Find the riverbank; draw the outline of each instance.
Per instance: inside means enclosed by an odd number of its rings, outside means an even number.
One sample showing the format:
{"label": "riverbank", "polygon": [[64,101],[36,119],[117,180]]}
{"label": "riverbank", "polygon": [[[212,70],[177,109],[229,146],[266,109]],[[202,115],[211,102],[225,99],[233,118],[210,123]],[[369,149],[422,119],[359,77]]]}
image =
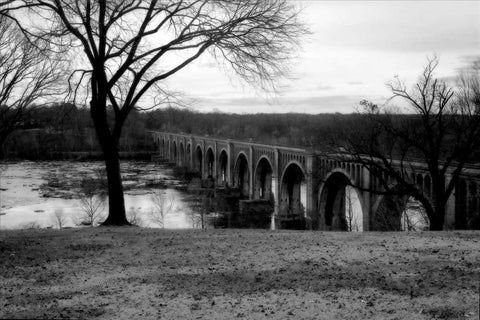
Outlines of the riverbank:
{"label": "riverbank", "polygon": [[51,230],[0,230],[0,302],[0,318],[177,319],[454,319],[479,319],[480,232],[378,233],[352,233],[246,230],[165,230],[130,227],[120,228],[94,228]]}

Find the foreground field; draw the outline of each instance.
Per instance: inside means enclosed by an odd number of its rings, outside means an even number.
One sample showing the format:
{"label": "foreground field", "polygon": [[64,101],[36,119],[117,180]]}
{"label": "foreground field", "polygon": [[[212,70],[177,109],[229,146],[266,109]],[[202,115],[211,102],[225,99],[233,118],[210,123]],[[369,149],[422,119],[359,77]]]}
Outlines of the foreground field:
{"label": "foreground field", "polygon": [[60,230],[0,231],[0,318],[198,319],[479,319],[480,236],[478,232],[398,233],[339,233],[240,230],[176,231],[128,228],[95,228]]}

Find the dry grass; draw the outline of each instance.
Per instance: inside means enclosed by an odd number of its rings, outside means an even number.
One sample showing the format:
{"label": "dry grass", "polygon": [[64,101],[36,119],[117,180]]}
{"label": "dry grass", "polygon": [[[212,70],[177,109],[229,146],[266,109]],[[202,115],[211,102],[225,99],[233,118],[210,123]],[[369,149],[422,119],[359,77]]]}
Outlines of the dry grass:
{"label": "dry grass", "polygon": [[156,229],[99,227],[82,229],[0,231],[0,318],[26,318],[173,319],[463,319],[479,319],[480,232],[396,233],[338,233],[240,230],[176,231]]}

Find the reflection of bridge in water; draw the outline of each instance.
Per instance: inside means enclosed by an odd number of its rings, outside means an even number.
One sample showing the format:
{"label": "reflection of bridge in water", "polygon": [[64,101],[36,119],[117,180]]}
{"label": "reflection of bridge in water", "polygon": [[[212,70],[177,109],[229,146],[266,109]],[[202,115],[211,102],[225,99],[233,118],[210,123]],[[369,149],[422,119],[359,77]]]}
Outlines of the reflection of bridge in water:
{"label": "reflection of bridge in water", "polygon": [[[400,230],[402,214],[407,203],[408,198],[391,195],[380,195],[364,190],[378,190],[380,184],[377,178],[366,168],[360,164],[349,161],[336,160],[313,150],[285,147],[249,142],[153,131],[152,133],[156,147],[160,156],[176,165],[199,173],[203,179],[213,179],[216,186],[227,186],[238,188],[243,196],[253,199],[263,199],[273,201],[275,220],[296,218],[304,222],[306,228],[322,230],[347,230],[348,201],[345,201],[350,185],[361,186],[354,189],[359,202],[361,230]],[[469,169],[461,178],[447,203],[446,228],[466,228],[469,217],[478,215],[480,200],[478,186],[480,182],[480,169]],[[421,188],[427,196],[431,194],[431,179],[426,170],[422,170],[420,164],[411,177]]]}

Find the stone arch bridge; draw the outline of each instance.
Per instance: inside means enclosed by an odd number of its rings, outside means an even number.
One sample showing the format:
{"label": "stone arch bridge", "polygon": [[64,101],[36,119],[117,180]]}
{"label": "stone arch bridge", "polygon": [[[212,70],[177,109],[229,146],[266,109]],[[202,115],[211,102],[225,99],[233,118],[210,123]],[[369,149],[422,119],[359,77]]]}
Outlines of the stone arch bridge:
{"label": "stone arch bridge", "polygon": [[[245,198],[270,200],[274,207],[274,216],[276,220],[295,218],[302,220],[306,228],[318,230],[345,230],[346,210],[345,193],[349,185],[360,186],[356,190],[361,211],[361,230],[400,230],[401,214],[407,199],[394,199],[365,191],[375,189],[379,183],[369,170],[360,164],[344,161],[337,161],[313,150],[262,144],[250,142],[173,133],[152,131],[155,146],[159,156],[176,165],[198,173],[204,179],[212,179],[216,186],[237,188]],[[452,195],[448,200],[445,228],[466,228],[468,216],[478,216],[480,205],[480,169],[470,169],[461,179]],[[426,170],[416,170],[413,178],[427,194],[431,192],[431,179]],[[382,216],[382,211],[393,209],[397,211],[393,215],[394,219],[387,227],[378,221]]]}

